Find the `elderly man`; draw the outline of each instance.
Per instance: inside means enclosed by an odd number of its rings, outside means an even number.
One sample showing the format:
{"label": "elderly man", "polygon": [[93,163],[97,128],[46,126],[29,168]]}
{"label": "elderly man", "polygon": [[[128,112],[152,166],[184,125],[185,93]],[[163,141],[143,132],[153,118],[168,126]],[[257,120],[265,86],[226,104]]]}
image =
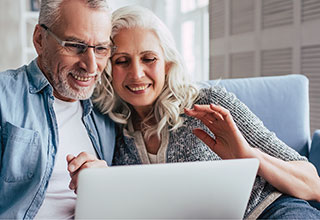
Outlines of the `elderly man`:
{"label": "elderly man", "polygon": [[105,167],[111,164],[113,153],[115,136],[114,125],[109,118],[100,114],[93,107],[89,99],[93,92],[95,85],[99,81],[111,52],[110,35],[111,28],[110,13],[106,0],[42,0],[39,21],[35,28],[33,41],[38,57],[28,65],[15,70],[10,70],[0,73],[0,212],[0,218],[30,219],[37,218],[73,218],[76,195],[71,189],[75,189],[77,173],[83,168],[97,166]]}

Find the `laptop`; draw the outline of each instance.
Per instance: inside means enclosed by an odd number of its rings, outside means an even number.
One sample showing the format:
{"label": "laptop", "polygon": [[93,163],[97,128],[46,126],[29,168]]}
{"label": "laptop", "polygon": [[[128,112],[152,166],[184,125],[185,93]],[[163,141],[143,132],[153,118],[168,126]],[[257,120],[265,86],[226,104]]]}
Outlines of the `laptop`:
{"label": "laptop", "polygon": [[96,168],[86,169],[80,172],[78,179],[77,200],[75,214],[75,219],[242,219],[249,199],[259,164],[258,159],[238,159],[232,160],[175,163],[144,165],[121,166],[105,168]]}

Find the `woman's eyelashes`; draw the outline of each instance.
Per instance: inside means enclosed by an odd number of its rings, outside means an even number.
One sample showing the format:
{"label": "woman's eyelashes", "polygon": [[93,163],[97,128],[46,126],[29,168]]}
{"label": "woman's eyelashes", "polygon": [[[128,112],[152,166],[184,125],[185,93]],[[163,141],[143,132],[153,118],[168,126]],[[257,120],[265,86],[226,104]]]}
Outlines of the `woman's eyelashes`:
{"label": "woman's eyelashes", "polygon": [[142,59],[144,63],[152,63],[156,61],[158,59],[155,57],[146,57]]}
{"label": "woman's eyelashes", "polygon": [[[131,62],[131,58],[127,57],[118,57],[120,58],[116,58],[114,62],[115,65],[119,65],[128,66]],[[141,62],[145,64],[151,64],[157,61],[158,60],[157,57],[153,56],[152,57],[148,56],[149,57],[143,57],[141,58]]]}
{"label": "woman's eyelashes", "polygon": [[128,63],[128,58],[122,57],[118,58],[117,58],[114,63],[117,65],[123,65]]}

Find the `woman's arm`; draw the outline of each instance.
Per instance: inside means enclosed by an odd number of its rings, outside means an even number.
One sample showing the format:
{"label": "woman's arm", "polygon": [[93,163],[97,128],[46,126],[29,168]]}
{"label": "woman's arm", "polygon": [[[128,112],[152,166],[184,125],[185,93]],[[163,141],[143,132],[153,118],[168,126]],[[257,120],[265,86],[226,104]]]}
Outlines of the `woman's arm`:
{"label": "woman's arm", "polygon": [[261,176],[265,179],[272,185],[280,191],[289,195],[299,198],[307,200],[315,200],[320,202],[320,179],[316,170],[314,166],[310,162],[304,161],[285,161],[271,156],[256,149],[255,150],[259,152],[257,153],[257,157],[260,161],[260,166],[257,174]]}
{"label": "woman's arm", "polygon": [[280,191],[289,195],[306,200],[313,200],[320,201],[320,179],[314,166],[310,163],[306,161],[293,161],[287,162],[267,154],[259,149],[251,147],[242,134],[235,123],[229,111],[223,107],[210,104],[212,105],[195,105],[194,109],[185,111],[187,115],[200,119],[211,131],[216,136],[213,138],[204,131],[200,129],[195,129],[194,133],[216,153],[223,159],[255,158],[259,159],[260,163],[258,174],[265,179],[272,185]]}

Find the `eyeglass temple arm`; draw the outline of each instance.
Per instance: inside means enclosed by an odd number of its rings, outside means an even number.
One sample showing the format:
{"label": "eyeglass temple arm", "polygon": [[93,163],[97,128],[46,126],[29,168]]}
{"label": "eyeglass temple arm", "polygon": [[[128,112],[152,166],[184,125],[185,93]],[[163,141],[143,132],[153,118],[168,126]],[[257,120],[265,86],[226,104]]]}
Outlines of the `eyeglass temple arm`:
{"label": "eyeglass temple arm", "polygon": [[41,27],[48,31],[49,28],[45,25],[44,24],[40,24]]}
{"label": "eyeglass temple arm", "polygon": [[65,46],[65,41],[63,41],[57,37],[54,33],[51,32],[49,28],[45,25],[44,24],[40,24],[40,26],[46,30],[46,32],[47,30],[49,34],[55,39],[56,39],[56,40],[61,46]]}

